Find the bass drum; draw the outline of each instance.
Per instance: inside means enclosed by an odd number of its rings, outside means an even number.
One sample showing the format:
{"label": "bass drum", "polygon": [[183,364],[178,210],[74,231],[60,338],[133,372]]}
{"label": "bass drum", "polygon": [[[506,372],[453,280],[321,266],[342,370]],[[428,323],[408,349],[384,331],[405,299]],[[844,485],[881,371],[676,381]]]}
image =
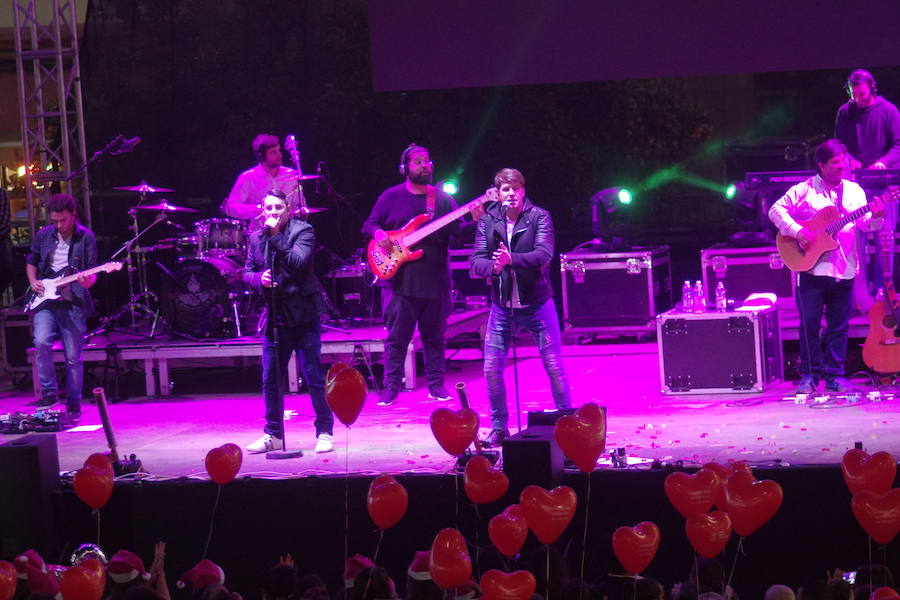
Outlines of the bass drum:
{"label": "bass drum", "polygon": [[194,338],[228,338],[248,333],[243,326],[253,321],[254,305],[253,297],[242,280],[241,269],[236,262],[225,256],[214,256],[201,259],[187,259],[180,262],[171,270],[171,276],[164,277],[161,303],[164,314],[173,332]]}

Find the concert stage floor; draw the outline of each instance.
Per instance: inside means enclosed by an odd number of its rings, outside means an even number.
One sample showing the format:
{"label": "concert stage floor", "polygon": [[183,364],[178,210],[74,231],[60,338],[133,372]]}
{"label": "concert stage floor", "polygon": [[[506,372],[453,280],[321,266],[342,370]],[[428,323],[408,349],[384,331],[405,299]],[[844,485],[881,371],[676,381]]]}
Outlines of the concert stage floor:
{"label": "concert stage floor", "polygon": [[[658,353],[656,343],[600,343],[565,345],[566,362],[576,406],[592,401],[608,409],[608,448],[625,448],[630,457],[693,465],[712,461],[744,460],[760,467],[838,463],[844,451],[860,440],[869,451],[886,450],[900,456],[900,397],[894,399],[890,387],[875,402],[864,395],[853,401],[835,397],[825,404],[796,404],[792,397],[793,383],[780,383],[761,393],[667,396],[660,393]],[[244,446],[262,434],[262,400],[257,390],[258,366],[238,368],[173,368],[172,378],[176,383],[173,395],[149,397],[140,395],[109,405],[120,453],[138,455],[152,478],[206,477],[203,461],[208,450],[229,441]],[[336,422],[335,432],[336,452],[314,455],[313,417],[307,394],[289,394],[286,401],[288,446],[302,448],[306,455],[296,460],[272,461],[261,455],[244,455],[241,476],[295,477],[350,473],[445,473],[454,463],[440,448],[429,431],[430,412],[445,404],[427,399],[424,387],[402,393],[393,407],[377,407],[377,393],[371,392],[358,422],[348,429]],[[107,449],[96,406],[86,403],[80,426],[57,435],[61,470],[76,470],[90,453]],[[465,381],[472,406],[480,413],[483,435],[491,429],[480,351],[464,348],[452,356],[447,379],[448,386]],[[553,408],[548,382],[534,346],[519,348],[518,374],[523,423],[528,411]],[[0,413],[34,411],[32,395],[10,391],[0,399]],[[512,428],[515,432],[513,367],[506,366]],[[135,374],[127,381],[133,395],[143,390],[141,375]],[[7,434],[0,443],[15,439]]]}

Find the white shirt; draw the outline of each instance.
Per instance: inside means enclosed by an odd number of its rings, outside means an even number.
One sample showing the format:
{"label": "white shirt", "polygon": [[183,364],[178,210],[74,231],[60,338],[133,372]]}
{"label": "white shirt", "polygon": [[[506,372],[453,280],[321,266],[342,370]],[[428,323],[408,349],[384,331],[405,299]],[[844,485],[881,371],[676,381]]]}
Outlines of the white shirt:
{"label": "white shirt", "polygon": [[[519,295],[516,275],[514,270],[510,265],[510,283],[511,287],[510,304],[514,309],[523,308]],[[507,239],[509,240],[511,248],[512,242],[512,238],[515,226],[515,220],[512,221],[507,218],[506,223]]]}
{"label": "white shirt", "polygon": [[274,177],[267,172],[260,164],[239,175],[223,207],[225,214],[233,218],[242,219],[256,218],[262,214],[261,204],[266,194],[271,191],[279,191],[285,194],[289,210],[295,209],[299,204],[295,170],[281,166]]}
{"label": "white shirt", "polygon": [[57,273],[68,266],[68,257],[70,246],[71,237],[67,240],[61,239],[57,233],[57,245],[53,255],[51,266],[52,272]]}
{"label": "white shirt", "polygon": [[[858,184],[844,179],[837,188],[828,188],[821,177],[817,175],[793,186],[777,201],[772,205],[768,215],[781,234],[796,238],[803,226],[797,221],[806,221],[813,218],[819,211],[828,206],[835,206],[842,215],[856,210],[866,205],[867,201],[865,193]],[[851,279],[860,271],[856,248],[856,227],[868,231],[881,229],[882,218],[875,219],[869,212],[865,216],[854,222],[850,222],[835,234],[835,239],[838,243],[838,248],[824,253],[809,272],[814,275],[832,277],[839,279]]]}

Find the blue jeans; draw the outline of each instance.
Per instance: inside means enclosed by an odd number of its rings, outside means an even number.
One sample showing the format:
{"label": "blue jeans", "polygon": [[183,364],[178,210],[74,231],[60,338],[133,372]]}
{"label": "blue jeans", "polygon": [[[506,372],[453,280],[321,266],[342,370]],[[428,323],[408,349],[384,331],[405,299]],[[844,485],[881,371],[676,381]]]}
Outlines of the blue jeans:
{"label": "blue jeans", "polygon": [[[801,375],[823,376],[829,380],[844,374],[851,308],[851,295],[853,280],[836,280],[830,277],[818,276],[800,272],[796,293],[796,298],[800,321],[799,343],[800,349],[800,360],[799,371]],[[825,313],[826,327],[824,335],[820,334],[823,309]]]}
{"label": "blue jeans", "polygon": [[384,387],[393,390],[400,390],[404,372],[404,360],[417,324],[423,348],[425,372],[429,387],[443,386],[445,377],[446,323],[450,310],[449,296],[438,298],[421,298],[390,294],[384,309],[384,319],[388,334],[385,342],[384,361]]}
{"label": "blue jeans", "polygon": [[41,386],[41,398],[46,401],[55,400],[58,395],[58,384],[52,354],[52,348],[55,341],[61,338],[65,356],[66,372],[66,392],[65,401],[68,410],[78,410],[82,399],[83,377],[83,366],[81,354],[86,327],[84,314],[81,308],[72,304],[61,302],[55,302],[50,305],[37,311],[33,318],[33,333],[36,363]]}
{"label": "blue jeans", "polygon": [[552,298],[542,305],[512,310],[492,303],[487,326],[484,348],[484,370],[491,409],[492,428],[507,430],[508,414],[504,376],[505,360],[514,334],[523,329],[532,333],[537,343],[542,361],[550,380],[551,390],[556,407],[562,409],[571,408],[571,392],[562,361],[561,335],[554,302]]}
{"label": "blue jeans", "polygon": [[263,339],[262,356],[262,377],[266,424],[263,431],[283,439],[283,395],[286,385],[288,363],[292,353],[296,351],[301,372],[309,390],[316,417],[314,423],[317,436],[322,433],[333,434],[333,426],[334,418],[325,396],[325,372],[321,362],[321,341],[320,326],[317,321],[308,325],[276,327],[275,333],[277,340],[271,338],[268,331]]}

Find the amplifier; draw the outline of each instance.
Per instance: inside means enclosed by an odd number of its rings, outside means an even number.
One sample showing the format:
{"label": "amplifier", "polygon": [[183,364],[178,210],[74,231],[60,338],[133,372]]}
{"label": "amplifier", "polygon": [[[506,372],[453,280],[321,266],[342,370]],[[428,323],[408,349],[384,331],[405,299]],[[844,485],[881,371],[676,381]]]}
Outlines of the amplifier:
{"label": "amplifier", "polygon": [[380,286],[372,284],[373,277],[366,264],[349,264],[333,270],[325,275],[327,293],[341,317],[351,319],[362,319],[380,317],[382,313]]}

